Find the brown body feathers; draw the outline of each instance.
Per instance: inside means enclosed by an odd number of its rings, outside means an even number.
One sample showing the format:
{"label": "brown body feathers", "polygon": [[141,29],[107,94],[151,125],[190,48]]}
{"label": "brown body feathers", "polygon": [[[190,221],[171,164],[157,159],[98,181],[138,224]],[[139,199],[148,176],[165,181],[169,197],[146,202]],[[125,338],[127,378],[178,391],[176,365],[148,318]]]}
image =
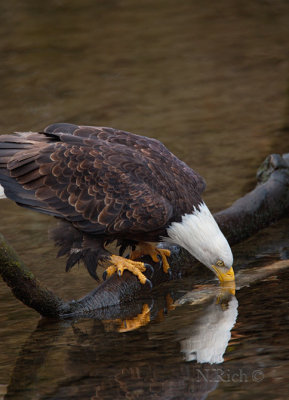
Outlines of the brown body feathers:
{"label": "brown body feathers", "polygon": [[110,128],[80,126],[69,124],[52,124],[42,132],[27,132],[0,136],[0,183],[4,188],[6,196],[22,206],[63,219],[71,223],[81,235],[89,235],[102,242],[106,240],[131,240],[158,241],[171,222],[180,220],[182,215],[192,212],[193,207],[199,204],[205,184],[200,176],[172,154],[164,145],[157,140]]}

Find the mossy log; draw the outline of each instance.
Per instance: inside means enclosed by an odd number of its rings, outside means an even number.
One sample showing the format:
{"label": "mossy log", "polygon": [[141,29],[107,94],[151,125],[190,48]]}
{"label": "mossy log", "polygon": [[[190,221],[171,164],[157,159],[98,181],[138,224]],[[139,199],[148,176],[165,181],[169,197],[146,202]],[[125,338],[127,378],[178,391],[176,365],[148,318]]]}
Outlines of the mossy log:
{"label": "mossy log", "polygon": [[21,301],[26,305],[34,309],[43,316],[56,316],[64,312],[65,304],[62,300],[38,281],[33,274],[23,263],[10,245],[5,240],[2,234],[0,234],[0,271],[2,278],[10,288],[15,297]]}
{"label": "mossy log", "polygon": [[[150,289],[145,285],[141,285],[135,276],[126,271],[121,277],[114,275],[80,300],[65,302],[48,289],[44,287],[21,261],[14,251],[1,235],[0,237],[0,273],[3,279],[11,289],[16,298],[45,317],[60,318],[88,315],[92,312],[96,312],[99,317],[113,317],[124,304],[130,304],[139,297],[146,295]],[[257,185],[255,189],[236,201],[232,206],[215,214],[217,222],[231,244],[235,244],[247,238],[288,213],[289,207],[289,154],[281,156],[275,154],[267,157],[257,172]],[[170,260],[172,274],[171,278],[176,279],[185,270],[193,270],[192,266],[196,261],[185,250],[175,247],[171,247],[172,253]],[[154,272],[152,276],[149,270],[146,275],[152,282],[155,287],[169,279],[168,274],[164,274],[160,265],[153,262]],[[142,259],[151,263],[150,259]]]}

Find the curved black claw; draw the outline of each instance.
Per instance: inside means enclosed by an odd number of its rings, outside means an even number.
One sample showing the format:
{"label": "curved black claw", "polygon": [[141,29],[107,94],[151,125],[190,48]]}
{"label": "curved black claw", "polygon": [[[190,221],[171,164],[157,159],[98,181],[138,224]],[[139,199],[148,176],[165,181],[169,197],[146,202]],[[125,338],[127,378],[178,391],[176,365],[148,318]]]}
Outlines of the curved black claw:
{"label": "curved black claw", "polygon": [[150,270],[151,273],[150,278],[151,276],[151,279],[154,274],[154,269],[150,264],[146,263],[144,263],[144,265],[146,269],[146,270]]}
{"label": "curved black claw", "polygon": [[102,277],[104,282],[105,280],[106,282],[107,276],[107,271],[104,271]]}
{"label": "curved black claw", "polygon": [[145,284],[149,285],[150,289],[154,288],[153,287],[152,282],[148,279],[147,278]]}

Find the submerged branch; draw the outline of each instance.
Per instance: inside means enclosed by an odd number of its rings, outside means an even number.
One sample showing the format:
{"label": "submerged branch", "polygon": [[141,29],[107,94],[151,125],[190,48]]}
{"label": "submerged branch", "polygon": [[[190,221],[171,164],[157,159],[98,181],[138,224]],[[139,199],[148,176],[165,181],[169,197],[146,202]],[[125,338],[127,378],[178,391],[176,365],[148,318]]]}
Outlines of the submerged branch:
{"label": "submerged branch", "polygon": [[[0,234],[0,273],[3,279],[11,289],[15,297],[44,316],[48,317],[61,318],[69,316],[83,316],[98,309],[98,314],[103,313],[107,318],[107,313],[104,308],[114,306],[114,312],[111,307],[110,313],[117,314],[117,310],[121,304],[127,303],[149,292],[149,288],[140,284],[136,277],[128,272],[124,272],[122,277],[114,275],[83,298],[77,301],[65,302],[48,289],[44,287],[24,265],[14,251]],[[264,161],[257,174],[258,183],[255,189],[238,200],[230,207],[217,213],[215,217],[220,227],[231,244],[242,241],[285,215],[289,209],[289,153],[282,157],[278,155],[271,155]],[[170,261],[173,278],[177,278],[182,270],[187,270],[195,261],[187,252],[176,247],[172,247],[172,254]],[[155,271],[152,277],[148,271],[148,277],[155,287],[169,279],[168,274],[163,273],[161,266],[157,264],[153,264]],[[143,260],[151,263],[151,259]]]}

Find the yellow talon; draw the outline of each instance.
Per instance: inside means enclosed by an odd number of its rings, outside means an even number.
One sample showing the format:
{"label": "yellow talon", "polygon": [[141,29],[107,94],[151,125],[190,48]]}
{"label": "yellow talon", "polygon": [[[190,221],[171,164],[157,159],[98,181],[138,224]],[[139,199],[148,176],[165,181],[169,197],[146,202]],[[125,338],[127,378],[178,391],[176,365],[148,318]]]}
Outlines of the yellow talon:
{"label": "yellow talon", "polygon": [[171,251],[167,249],[158,248],[153,245],[150,243],[143,242],[139,244],[139,248],[135,250],[131,253],[131,259],[134,260],[141,257],[145,255],[149,255],[154,262],[159,262],[159,260],[158,256],[160,255],[162,259],[162,263],[163,271],[166,273],[168,273],[170,266],[167,260],[167,256],[168,258],[171,254]]}
{"label": "yellow talon", "polygon": [[101,321],[104,323],[106,331],[113,331],[117,330],[117,331],[122,333],[134,330],[146,325],[150,322],[151,318],[150,317],[150,308],[148,304],[144,304],[142,308],[142,312],[136,316],[130,319],[125,319],[105,320]]}
{"label": "yellow talon", "polygon": [[143,284],[144,284],[148,281],[146,277],[142,272],[146,271],[146,268],[143,262],[138,262],[127,259],[120,256],[112,255],[111,258],[112,265],[107,268],[106,271],[106,276],[109,277],[115,273],[118,273],[119,276],[122,276],[124,270],[127,270],[134,274],[138,278],[142,285]]}
{"label": "yellow talon", "polygon": [[134,330],[146,325],[150,322],[150,309],[148,305],[149,304],[144,304],[143,307],[142,312],[135,317],[131,319],[127,319],[122,321],[118,330],[120,332],[126,332]]}
{"label": "yellow talon", "polygon": [[163,263],[162,268],[163,266],[163,271],[166,273],[168,273],[170,266],[167,260],[167,256],[168,258],[171,254],[171,251],[167,249],[157,249],[162,258]]}
{"label": "yellow talon", "polygon": [[106,278],[108,278],[112,275],[117,272],[117,270],[116,266],[112,265],[113,266],[109,266],[106,270],[105,272],[106,274]]}

